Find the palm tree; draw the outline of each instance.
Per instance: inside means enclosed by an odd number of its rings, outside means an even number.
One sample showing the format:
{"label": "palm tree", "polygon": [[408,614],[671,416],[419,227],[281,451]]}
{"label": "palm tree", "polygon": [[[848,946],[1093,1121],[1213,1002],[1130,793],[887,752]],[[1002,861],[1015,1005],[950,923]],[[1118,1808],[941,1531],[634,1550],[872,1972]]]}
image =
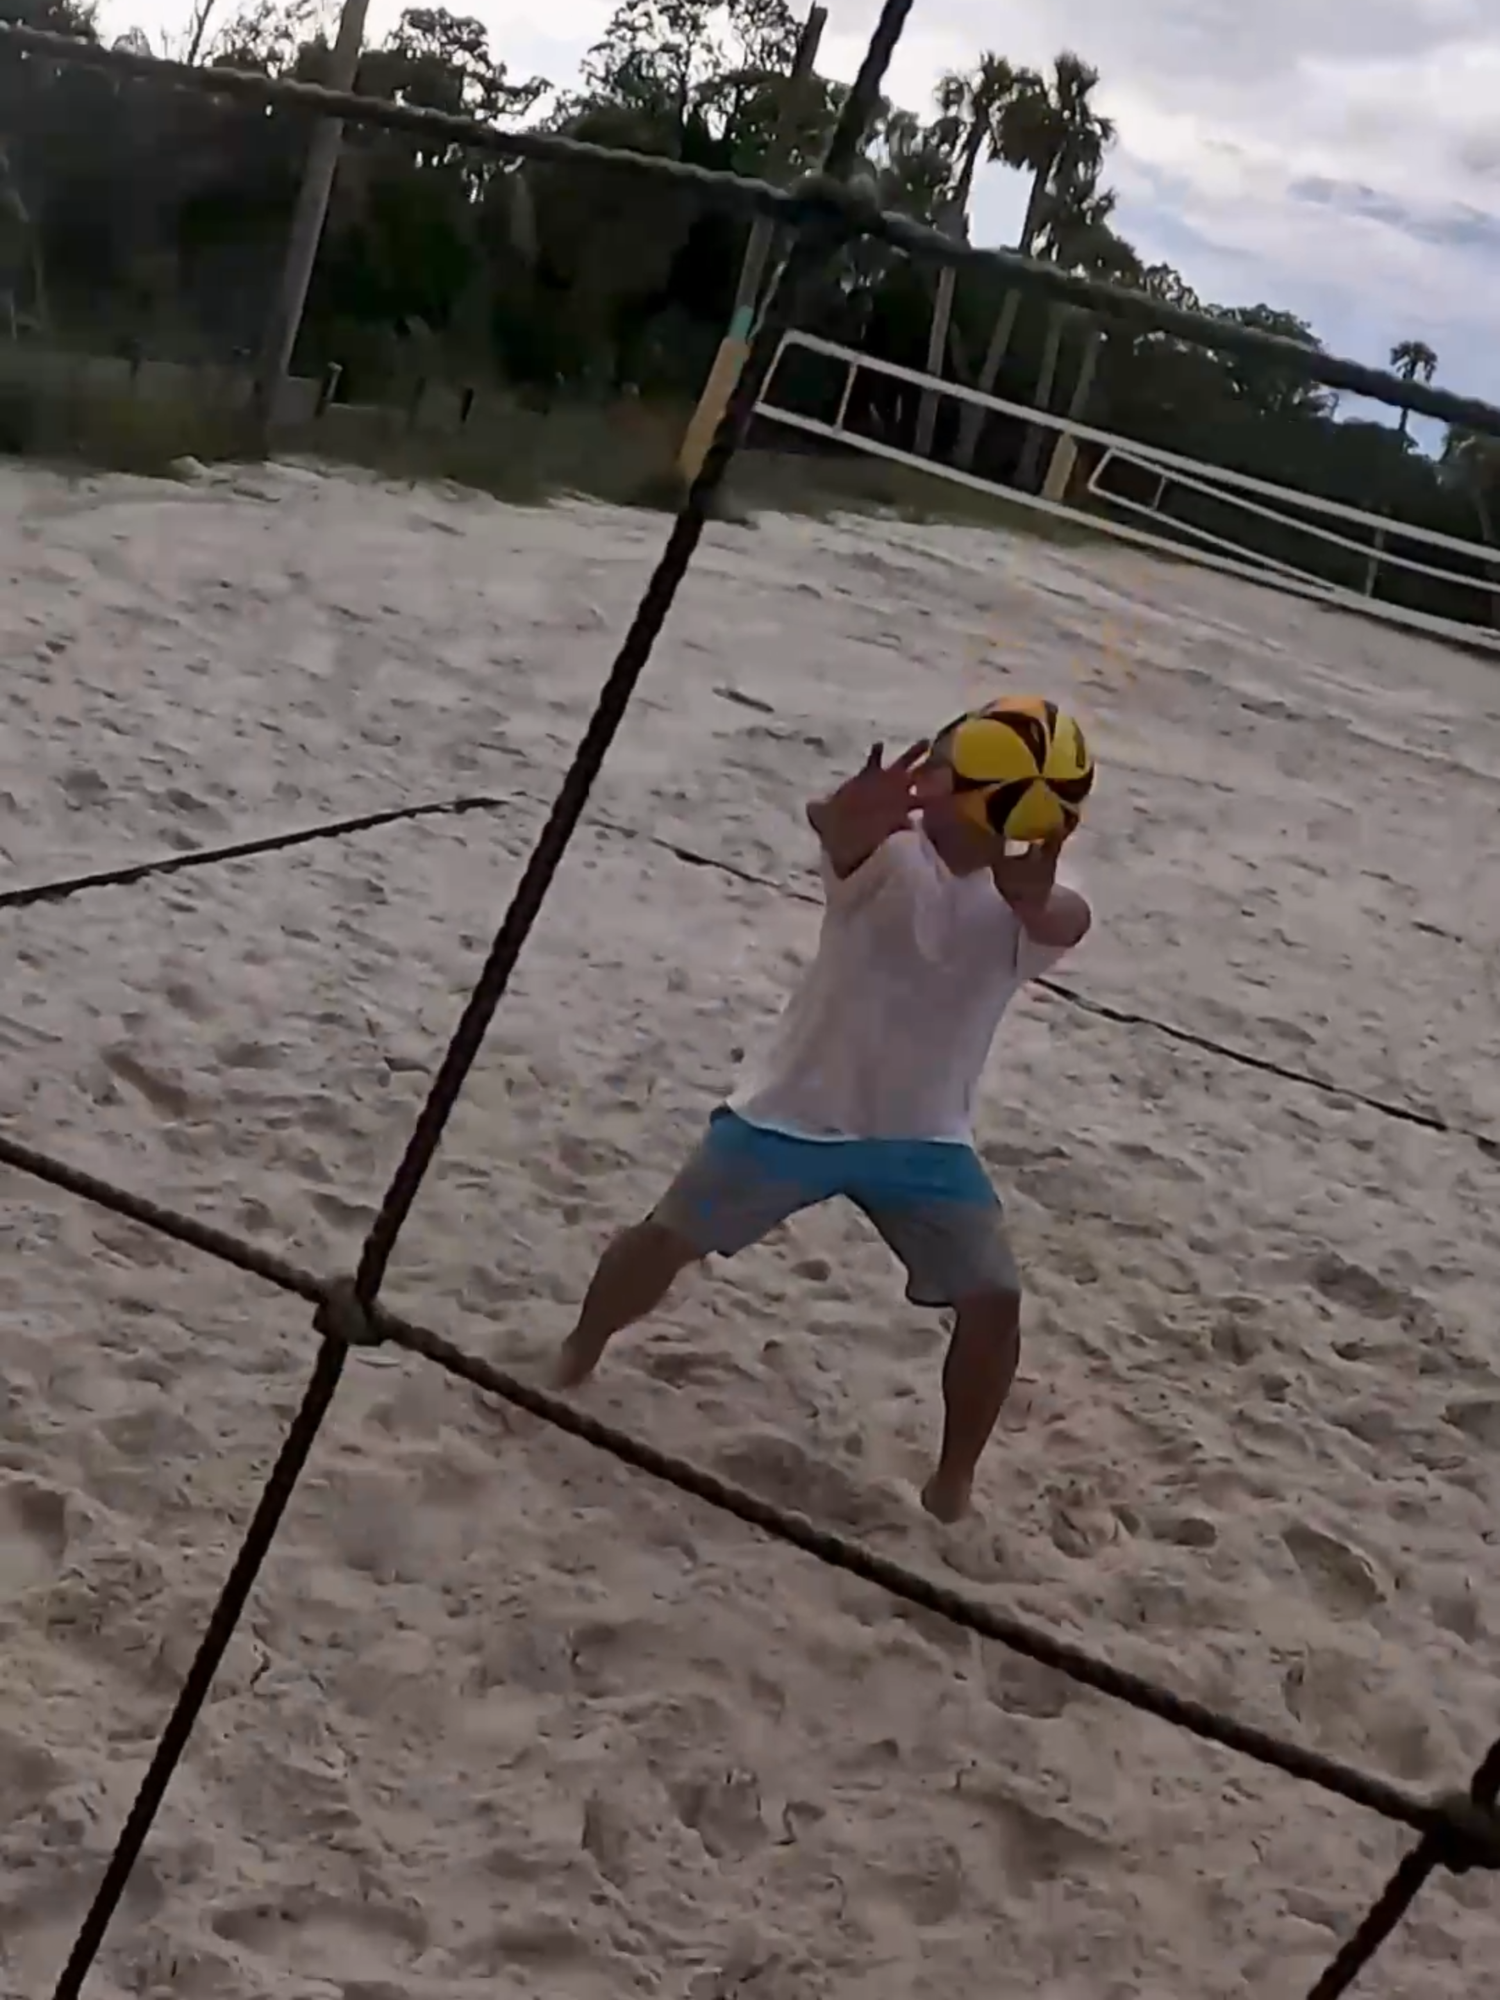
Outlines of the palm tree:
{"label": "palm tree", "polygon": [[[939,225],[953,236],[967,238],[967,210],[981,154],[993,161],[1002,157],[1005,110],[1015,97],[1022,78],[1005,58],[986,52],[971,73],[946,72],[937,84],[936,99],[939,115],[933,136],[958,154],[957,171]],[[957,279],[956,269],[947,266],[940,271],[929,334],[926,369],[930,375],[942,376]],[[937,391],[926,391],[919,407],[914,448],[919,457],[931,455],[938,407]]]}
{"label": "palm tree", "polygon": [[[1396,343],[1389,351],[1389,365],[1408,384],[1419,375],[1430,382],[1436,369],[1438,358],[1434,350],[1422,340],[1409,339]],[[1365,567],[1363,589],[1367,598],[1374,595],[1382,556],[1386,547],[1387,535],[1384,526],[1378,526],[1373,532],[1370,555]],[[1400,410],[1396,433],[1401,449],[1406,449],[1411,412],[1408,406]],[[1378,503],[1375,512],[1383,514],[1390,512],[1388,504]]]}
{"label": "palm tree", "polygon": [[[1134,249],[1115,232],[1110,222],[1116,199],[1112,190],[1089,189],[1052,202],[1043,225],[1047,258],[1062,268],[1120,282],[1139,277],[1141,267]],[[1104,333],[1095,315],[1061,300],[1050,306],[1035,399],[1038,410],[1050,408],[1064,336],[1070,325],[1086,327],[1082,358],[1068,410],[1069,421],[1080,421],[1092,390]],[[1031,425],[1017,466],[1016,483],[1024,490],[1035,488],[1048,427]],[[1072,450],[1062,453],[1062,464],[1072,461]],[[1057,433],[1060,448],[1068,433]]]}
{"label": "palm tree", "polygon": [[[1026,257],[1035,254],[1042,231],[1071,204],[1095,194],[1106,150],[1116,137],[1114,123],[1095,109],[1092,99],[1100,80],[1098,71],[1070,50],[1055,57],[1051,78],[1025,72],[1005,110],[1001,135],[1001,156],[1006,163],[1030,171],[1032,182],[1017,249]],[[992,393],[1012,335],[1021,300],[1015,287],[1004,297],[975,386],[984,394]],[[964,467],[971,465],[986,418],[982,405],[971,405],[961,425],[955,462]]]}
{"label": "palm tree", "polygon": [[[1438,364],[1438,356],[1431,346],[1418,339],[1408,339],[1399,342],[1390,349],[1389,356],[1390,367],[1408,384],[1419,377],[1425,383],[1431,383]],[[1402,407],[1397,428],[1399,437],[1406,438],[1411,414],[1410,408]]]}

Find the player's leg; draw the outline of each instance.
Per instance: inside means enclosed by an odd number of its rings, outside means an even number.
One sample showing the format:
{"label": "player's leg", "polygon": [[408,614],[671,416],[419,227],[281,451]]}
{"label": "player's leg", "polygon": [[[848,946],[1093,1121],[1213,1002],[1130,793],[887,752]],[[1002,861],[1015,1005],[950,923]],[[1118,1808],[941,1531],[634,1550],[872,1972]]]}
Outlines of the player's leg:
{"label": "player's leg", "polygon": [[759,1128],[724,1110],[715,1113],[701,1141],[648,1217],[620,1233],[605,1250],[586,1294],[577,1323],[561,1349],[553,1381],[561,1388],[579,1387],[593,1373],[611,1338],[660,1307],[681,1271],[711,1255],[730,1257],[759,1241],[788,1216],[830,1195],[832,1164],[827,1148]]}
{"label": "player's leg", "polygon": [[617,1234],[605,1248],[588,1287],[575,1326],[563,1344],[553,1369],[553,1385],[563,1390],[581,1386],[593,1374],[609,1341],[618,1333],[648,1316],[662,1304],[679,1275],[704,1253],[653,1214]]}
{"label": "player's leg", "polygon": [[1015,1380],[1020,1350],[1021,1279],[1006,1235],[1001,1206],[975,1153],[961,1146],[933,1145],[893,1149],[880,1173],[865,1178],[855,1198],[906,1270],[908,1298],[917,1305],[954,1310],[954,1324],[942,1371],[943,1427],[937,1464],[922,1492],[923,1504],[939,1519],[951,1523],[967,1512],[977,1465]]}
{"label": "player's leg", "polygon": [[968,1511],[977,1465],[1011,1390],[1017,1370],[1020,1351],[1020,1289],[976,1292],[956,1302],[955,1321],[942,1371],[944,1418],[939,1460],[921,1495],[929,1512],[944,1522],[956,1521]]}

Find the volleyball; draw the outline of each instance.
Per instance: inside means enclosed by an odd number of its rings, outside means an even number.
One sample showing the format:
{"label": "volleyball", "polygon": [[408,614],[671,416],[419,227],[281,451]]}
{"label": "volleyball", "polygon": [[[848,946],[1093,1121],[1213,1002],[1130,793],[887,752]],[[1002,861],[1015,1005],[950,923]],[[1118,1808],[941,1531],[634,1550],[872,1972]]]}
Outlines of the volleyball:
{"label": "volleyball", "polygon": [[1076,720],[1046,698],[1028,695],[1009,695],[967,713],[945,727],[934,740],[932,757],[946,764],[953,774],[955,805],[963,815],[988,832],[1019,843],[1031,844],[1068,834],[1077,826],[1094,781],[1094,762],[1085,737]]}

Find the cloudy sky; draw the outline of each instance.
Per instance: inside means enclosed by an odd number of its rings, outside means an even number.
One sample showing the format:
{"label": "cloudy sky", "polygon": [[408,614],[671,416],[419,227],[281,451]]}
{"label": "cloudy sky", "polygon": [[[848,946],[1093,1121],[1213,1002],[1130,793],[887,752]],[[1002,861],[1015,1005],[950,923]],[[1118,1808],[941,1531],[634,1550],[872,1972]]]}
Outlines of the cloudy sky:
{"label": "cloudy sky", "polygon": [[[935,76],[991,50],[1033,65],[1070,45],[1102,72],[1101,102],[1121,131],[1109,164],[1122,230],[1147,258],[1172,261],[1203,296],[1229,304],[1266,302],[1302,313],[1336,352],[1381,363],[1393,341],[1421,336],[1439,352],[1441,384],[1500,399],[1500,0],[919,0],[891,75],[891,95],[914,109],[925,108]],[[567,82],[611,11],[612,0],[448,0],[454,11],[478,13],[513,72]],[[830,75],[853,76],[878,0],[832,0],[819,66]],[[1013,241],[1024,193],[1017,175],[990,168],[975,194],[976,240]],[[103,0],[102,23],[111,32],[135,22],[156,36],[181,24],[188,0]],[[371,30],[386,28],[400,10],[395,0],[372,0]]]}

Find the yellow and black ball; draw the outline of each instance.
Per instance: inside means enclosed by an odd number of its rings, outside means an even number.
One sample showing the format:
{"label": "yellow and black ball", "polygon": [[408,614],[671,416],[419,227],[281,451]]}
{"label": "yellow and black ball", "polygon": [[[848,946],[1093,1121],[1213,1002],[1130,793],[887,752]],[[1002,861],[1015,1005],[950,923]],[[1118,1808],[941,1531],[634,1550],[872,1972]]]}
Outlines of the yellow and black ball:
{"label": "yellow and black ball", "polygon": [[1048,699],[1029,695],[1008,695],[970,712],[945,727],[934,740],[932,755],[952,769],[957,809],[986,831],[1020,843],[1035,843],[1070,833],[1078,824],[1096,776],[1093,758],[1078,722]]}

